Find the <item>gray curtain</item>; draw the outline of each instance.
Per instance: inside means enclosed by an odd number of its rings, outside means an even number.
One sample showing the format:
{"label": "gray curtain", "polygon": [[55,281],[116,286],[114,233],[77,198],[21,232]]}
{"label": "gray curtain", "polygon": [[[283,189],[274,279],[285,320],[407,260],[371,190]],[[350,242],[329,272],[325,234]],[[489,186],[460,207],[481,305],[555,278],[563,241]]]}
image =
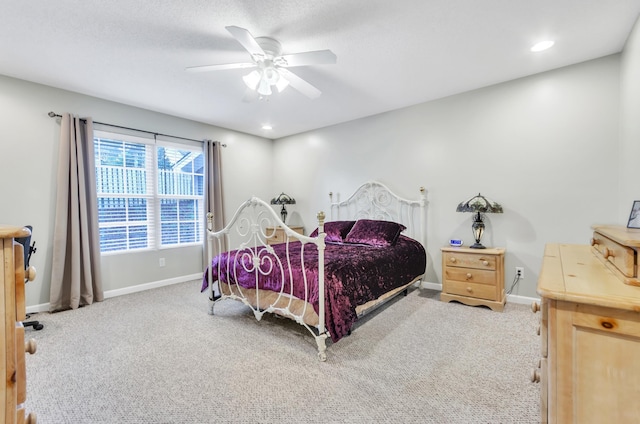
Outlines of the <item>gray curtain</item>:
{"label": "gray curtain", "polygon": [[62,116],[58,165],[56,211],[54,229],[50,300],[50,311],[54,312],[91,304],[95,301],[103,301],[103,293],[100,266],[100,257],[93,136],[93,123],[91,118],[81,119],[65,112]]}
{"label": "gray curtain", "polygon": [[[205,202],[205,213],[211,212],[213,215],[213,231],[221,230],[224,226],[223,197],[222,189],[221,152],[222,146],[220,142],[205,140],[206,179]],[[206,262],[206,238],[205,241],[205,255],[204,257]],[[226,250],[226,245],[222,245],[223,250]]]}

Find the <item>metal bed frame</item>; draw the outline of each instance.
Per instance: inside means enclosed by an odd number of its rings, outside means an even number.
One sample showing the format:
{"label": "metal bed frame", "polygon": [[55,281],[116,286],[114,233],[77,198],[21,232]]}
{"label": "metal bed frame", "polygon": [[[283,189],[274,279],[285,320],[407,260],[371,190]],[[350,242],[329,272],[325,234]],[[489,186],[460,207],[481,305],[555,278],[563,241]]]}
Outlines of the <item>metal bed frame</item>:
{"label": "metal bed frame", "polygon": [[[328,334],[325,325],[324,259],[325,241],[324,227],[325,213],[320,211],[317,215],[318,236],[313,238],[299,234],[284,223],[270,204],[256,197],[252,197],[240,206],[228,224],[221,231],[212,231],[213,215],[207,213],[207,266],[211,265],[214,255],[224,251],[222,246],[235,246],[236,254],[227,258],[228,262],[239,261],[250,264],[244,270],[254,274],[257,282],[258,275],[274,272],[281,273],[281,281],[293,278],[285,273],[292,268],[284,265],[284,261],[291,265],[290,242],[301,241],[300,250],[318,248],[318,282],[319,310],[317,315],[308,301],[308,282],[305,276],[305,299],[298,299],[291,291],[285,292],[283,283],[280,292],[266,292],[262,290],[244,288],[237,284],[218,284],[218,295],[215,291],[212,273],[208,273],[210,300],[209,314],[213,315],[215,303],[226,298],[238,300],[249,306],[258,322],[265,313],[273,313],[290,318],[306,328],[314,336],[318,350],[318,359],[326,361],[326,341]],[[426,198],[425,189],[421,186],[419,200],[409,200],[397,196],[381,183],[372,181],[363,184],[345,201],[333,201],[333,193],[329,193],[331,205],[331,220],[382,219],[401,223],[407,227],[406,234],[424,244]],[[266,229],[280,227],[284,230],[286,247],[285,258],[275,258],[263,252],[273,253],[273,248],[268,242],[275,237],[275,232],[268,233]],[[421,277],[385,295],[357,308],[358,317],[402,292],[406,293],[408,287],[417,282],[421,284]],[[305,266],[302,260],[303,271]]]}

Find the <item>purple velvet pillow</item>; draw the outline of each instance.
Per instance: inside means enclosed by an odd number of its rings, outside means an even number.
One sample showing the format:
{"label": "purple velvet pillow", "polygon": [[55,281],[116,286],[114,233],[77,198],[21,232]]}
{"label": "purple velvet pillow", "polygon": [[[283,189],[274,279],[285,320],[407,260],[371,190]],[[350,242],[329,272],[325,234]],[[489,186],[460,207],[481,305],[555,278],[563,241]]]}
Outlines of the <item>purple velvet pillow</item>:
{"label": "purple velvet pillow", "polygon": [[355,223],[345,239],[345,243],[366,244],[380,247],[393,246],[396,242],[401,232],[407,228],[403,225],[395,222],[378,220],[361,219]]}
{"label": "purple velvet pillow", "polygon": [[[331,242],[338,242],[342,243],[356,221],[332,221],[324,223],[324,229],[326,236],[324,241]],[[317,228],[311,233],[310,237],[317,237],[318,233],[318,229]]]}

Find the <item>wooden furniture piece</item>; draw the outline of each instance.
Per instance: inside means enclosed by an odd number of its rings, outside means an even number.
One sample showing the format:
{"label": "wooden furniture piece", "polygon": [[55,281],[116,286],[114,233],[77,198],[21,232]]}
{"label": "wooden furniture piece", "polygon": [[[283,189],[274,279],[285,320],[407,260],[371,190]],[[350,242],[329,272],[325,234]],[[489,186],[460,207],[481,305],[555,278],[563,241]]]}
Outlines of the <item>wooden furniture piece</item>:
{"label": "wooden furniture piece", "polygon": [[476,249],[460,247],[442,247],[442,291],[439,300],[447,302],[454,300],[472,306],[484,305],[495,311],[503,311],[505,303],[504,278],[504,259],[505,249],[499,248]]}
{"label": "wooden furniture piece", "polygon": [[593,226],[593,236],[591,240],[592,251],[612,272],[626,284],[640,286],[640,279],[638,273],[638,253],[640,249],[640,230],[636,229],[630,229],[620,226]]}
{"label": "wooden furniture piece", "polygon": [[[26,379],[25,352],[32,354],[36,351],[35,341],[31,340],[25,344],[25,333],[22,321],[26,319],[25,308],[25,296],[24,287],[25,283],[24,252],[22,245],[13,240],[17,237],[23,237],[30,234],[28,229],[24,228],[0,225],[0,234],[1,244],[0,259],[4,266],[4,270],[0,278],[0,310],[4,321],[0,331],[2,333],[3,347],[0,351],[0,360],[3,365],[3,373],[5,384],[0,386],[2,402],[0,412],[5,424],[26,423],[35,424],[36,418],[34,413],[26,414],[24,404],[26,400]],[[35,276],[35,269],[31,267],[26,273],[29,280],[33,280]]]}
{"label": "wooden furniture piece", "polygon": [[[286,236],[285,231],[283,227],[267,227],[265,232],[269,238],[267,238],[267,244],[272,245],[270,244],[275,244],[282,243],[286,241]],[[303,226],[291,226],[290,229],[300,234],[303,234]]]}
{"label": "wooden furniture piece", "polygon": [[[613,271],[600,254],[604,250],[584,245],[550,244],[546,246],[537,289],[542,298],[541,304],[533,303],[533,312],[541,310],[541,357],[539,368],[532,372],[532,382],[541,381],[541,418],[543,423],[638,423],[640,419],[640,312],[640,288],[623,282],[617,272]],[[634,243],[639,241],[640,232],[635,232]],[[612,248],[620,249],[623,245]]]}

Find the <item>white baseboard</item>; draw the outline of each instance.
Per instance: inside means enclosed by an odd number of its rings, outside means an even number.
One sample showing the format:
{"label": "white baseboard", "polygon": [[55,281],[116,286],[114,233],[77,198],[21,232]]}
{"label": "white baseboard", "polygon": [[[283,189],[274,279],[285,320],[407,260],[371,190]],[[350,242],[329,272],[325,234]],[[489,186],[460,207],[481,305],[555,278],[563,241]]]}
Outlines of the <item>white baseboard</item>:
{"label": "white baseboard", "polygon": [[[530,304],[535,301],[535,302],[539,302],[541,298],[515,295],[507,295],[507,303],[524,304]],[[438,283],[422,282],[421,287],[424,288],[433,290],[442,291],[442,284]]]}
{"label": "white baseboard", "polygon": [[[105,299],[152,289],[189,281],[201,278],[202,274],[199,273],[153,282],[107,291],[103,294]],[[507,295],[507,302],[519,304],[530,304],[541,299],[537,298],[515,295]],[[49,311],[49,302],[44,304],[34,305],[26,307],[26,313],[32,313],[45,312]],[[438,283],[426,282],[422,282],[420,288],[442,291],[442,285]]]}
{"label": "white baseboard", "polygon": [[420,286],[420,288],[424,288],[438,291],[442,291],[442,284],[437,283],[427,282],[423,281]]}
{"label": "white baseboard", "polygon": [[[153,282],[117,289],[104,291],[104,299],[125,295],[157,288],[198,279],[202,277],[202,273],[198,273]],[[26,307],[26,313],[28,314],[42,312],[48,312],[50,308],[50,303],[44,303],[42,304],[34,305]]]}

